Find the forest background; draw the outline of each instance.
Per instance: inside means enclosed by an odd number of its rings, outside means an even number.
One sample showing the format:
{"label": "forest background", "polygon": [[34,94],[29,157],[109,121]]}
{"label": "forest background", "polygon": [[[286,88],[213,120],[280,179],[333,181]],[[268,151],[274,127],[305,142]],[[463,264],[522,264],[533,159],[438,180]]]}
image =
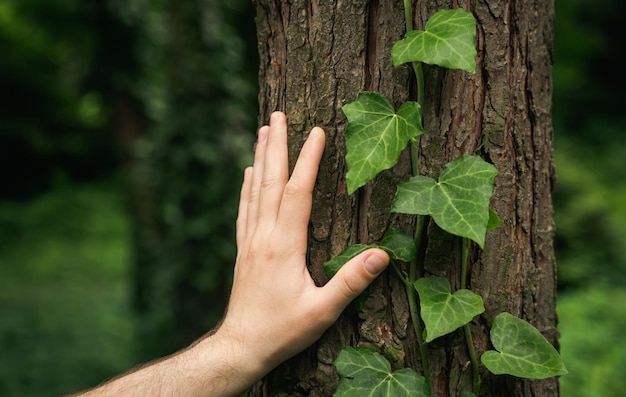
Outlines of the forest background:
{"label": "forest background", "polygon": [[[257,60],[254,9],[250,0],[199,0],[179,3],[166,0],[0,0],[0,396],[12,397],[61,395],[90,387],[141,362],[174,351],[210,328],[222,314],[235,252],[233,227],[243,167],[249,163],[257,121]],[[621,100],[626,83],[618,74],[626,65],[621,53],[626,33],[621,26],[626,4],[615,0],[557,0],[554,48],[554,109],[556,188],[554,196],[557,229],[556,244],[559,280],[558,305],[561,350],[570,374],[560,379],[563,397],[621,396],[626,386],[622,371],[626,366],[626,250],[626,114]]]}

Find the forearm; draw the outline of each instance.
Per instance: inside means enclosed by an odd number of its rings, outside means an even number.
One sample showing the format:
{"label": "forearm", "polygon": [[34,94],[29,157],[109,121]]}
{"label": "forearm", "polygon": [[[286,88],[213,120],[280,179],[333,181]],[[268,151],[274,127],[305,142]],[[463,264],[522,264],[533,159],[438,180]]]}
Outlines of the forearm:
{"label": "forearm", "polygon": [[248,357],[238,345],[220,333],[204,338],[185,350],[140,368],[108,382],[101,386],[76,396],[76,397],[165,396],[197,397],[228,396],[237,396],[272,368],[264,368],[262,364],[255,361],[255,357]]}

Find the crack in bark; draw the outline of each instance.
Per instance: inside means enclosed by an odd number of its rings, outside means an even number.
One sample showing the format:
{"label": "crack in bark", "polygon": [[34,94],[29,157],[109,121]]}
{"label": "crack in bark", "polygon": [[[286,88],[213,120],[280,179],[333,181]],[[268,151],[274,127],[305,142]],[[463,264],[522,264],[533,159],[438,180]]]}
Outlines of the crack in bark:
{"label": "crack in bark", "polygon": [[[377,41],[379,32],[377,27],[379,0],[371,0],[368,6],[367,13],[367,28],[365,63],[365,75],[364,90],[376,91],[376,87],[374,87],[374,77],[376,74],[378,55]],[[371,189],[371,184],[367,184],[358,191],[357,208],[357,241],[367,243],[369,239],[369,218],[368,209],[370,206]]]}

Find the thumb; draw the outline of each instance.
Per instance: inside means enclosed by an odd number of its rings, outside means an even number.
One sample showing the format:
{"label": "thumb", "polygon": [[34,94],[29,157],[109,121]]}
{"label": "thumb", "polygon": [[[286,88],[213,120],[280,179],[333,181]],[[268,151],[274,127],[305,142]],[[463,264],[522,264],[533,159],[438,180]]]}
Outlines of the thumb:
{"label": "thumb", "polygon": [[340,312],[354,299],[366,289],[374,280],[379,274],[383,272],[389,263],[389,257],[387,253],[381,249],[373,248],[365,251],[348,261],[322,289],[326,293],[329,304]]}

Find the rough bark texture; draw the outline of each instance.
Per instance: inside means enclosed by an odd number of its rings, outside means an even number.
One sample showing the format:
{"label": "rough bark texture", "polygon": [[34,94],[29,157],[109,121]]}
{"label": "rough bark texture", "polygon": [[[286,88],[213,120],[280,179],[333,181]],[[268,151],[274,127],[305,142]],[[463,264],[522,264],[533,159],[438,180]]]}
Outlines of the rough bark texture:
{"label": "rough bark texture", "polygon": [[[425,66],[426,81],[423,114],[426,135],[421,138],[421,174],[437,176],[445,163],[463,154],[479,154],[498,168],[492,207],[504,223],[488,234],[485,251],[472,250],[468,286],[483,297],[487,311],[471,324],[478,355],[489,348],[488,329],[495,315],[506,310],[531,322],[555,345],[558,337],[555,307],[556,273],[553,249],[552,184],[551,68],[553,1],[465,1],[413,0],[415,28],[422,29],[427,19],[437,10],[458,7],[473,12],[477,20],[478,73],[474,74]],[[396,183],[410,175],[409,154],[402,155],[400,163],[351,196],[347,196],[344,134],[347,121],[340,107],[355,100],[361,90],[377,91],[389,98],[396,107],[414,95],[415,85],[409,66],[393,68],[390,57],[391,46],[405,34],[403,1],[353,0],[256,0],[260,64],[260,122],[266,121],[273,110],[285,110],[289,117],[291,162],[295,159],[309,129],[317,124],[327,131],[327,146],[315,192],[310,234],[310,270],[319,285],[326,281],[321,264],[351,243],[379,241],[388,226],[412,230],[415,219],[388,214]],[[345,345],[372,346],[386,355],[394,367],[410,366],[421,372],[421,360],[410,321],[405,288],[390,271],[374,283],[370,297],[358,318],[344,316],[314,346],[273,371],[253,388],[252,396],[331,396],[338,381],[332,362]],[[430,346],[431,379],[435,396],[453,396],[471,389],[471,370],[462,333],[458,332],[433,341]],[[430,225],[424,269],[419,273],[447,275],[455,288],[460,284],[458,241]],[[492,376],[483,367],[481,396],[558,396],[558,380],[528,381],[506,376]]]}

